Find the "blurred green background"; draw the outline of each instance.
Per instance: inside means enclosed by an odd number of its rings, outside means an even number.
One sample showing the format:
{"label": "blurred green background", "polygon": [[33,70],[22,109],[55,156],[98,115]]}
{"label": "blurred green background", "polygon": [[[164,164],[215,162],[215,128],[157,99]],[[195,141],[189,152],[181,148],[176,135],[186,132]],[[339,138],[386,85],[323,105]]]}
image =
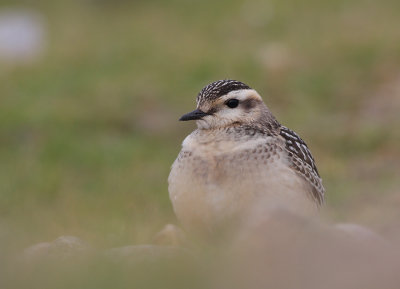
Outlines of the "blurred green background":
{"label": "blurred green background", "polygon": [[195,123],[178,123],[178,117],[195,108],[195,98],[200,89],[211,81],[227,78],[243,81],[258,91],[281,123],[297,131],[309,145],[315,157],[326,188],[327,214],[337,221],[351,221],[371,225],[386,224],[399,217],[400,188],[400,2],[396,0],[334,0],[202,1],[190,0],[114,1],[100,0],[62,1],[0,1],[0,12],[21,9],[35,13],[43,29],[42,50],[26,61],[0,59],[0,246],[17,250],[37,242],[53,240],[61,235],[75,235],[98,247],[109,247],[149,242],[152,236],[167,223],[176,222],[168,197],[167,179],[171,165],[179,151],[181,141],[194,127]]}

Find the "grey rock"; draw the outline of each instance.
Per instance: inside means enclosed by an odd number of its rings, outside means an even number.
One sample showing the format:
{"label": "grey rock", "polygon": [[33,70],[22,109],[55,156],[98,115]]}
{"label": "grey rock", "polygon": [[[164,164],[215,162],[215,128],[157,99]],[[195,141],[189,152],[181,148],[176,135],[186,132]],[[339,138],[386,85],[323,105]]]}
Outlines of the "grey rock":
{"label": "grey rock", "polygon": [[108,250],[104,252],[104,255],[114,261],[120,262],[121,261],[135,262],[158,261],[179,258],[185,258],[191,255],[189,251],[181,247],[173,246],[168,246],[150,245],[146,244],[144,245],[135,245],[113,248]]}
{"label": "grey rock", "polygon": [[22,258],[27,261],[32,261],[43,260],[51,258],[60,259],[72,258],[76,256],[79,256],[83,253],[87,253],[92,250],[90,246],[80,239],[76,237],[72,236],[60,236],[60,237],[51,242],[44,242],[33,245],[25,249],[22,254]]}

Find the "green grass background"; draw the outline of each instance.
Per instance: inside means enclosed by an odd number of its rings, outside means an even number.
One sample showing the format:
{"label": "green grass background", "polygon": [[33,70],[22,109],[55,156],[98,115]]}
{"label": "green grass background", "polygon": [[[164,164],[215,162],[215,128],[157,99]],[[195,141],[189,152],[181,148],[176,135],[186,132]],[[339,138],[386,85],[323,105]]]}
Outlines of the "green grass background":
{"label": "green grass background", "polygon": [[[47,47],[40,59],[24,66],[0,62],[0,244],[2,253],[17,251],[36,242],[53,240],[61,235],[75,235],[98,247],[109,247],[149,242],[153,234],[167,223],[176,222],[168,197],[167,179],[171,165],[179,151],[181,141],[195,127],[194,123],[178,123],[178,117],[195,108],[195,98],[199,90],[210,81],[226,78],[238,79],[257,89],[280,122],[297,131],[308,143],[315,157],[326,188],[327,212],[337,221],[353,221],[371,225],[386,223],[398,217],[400,174],[400,1],[342,0],[194,1],[173,0],[169,1],[95,1],[0,1],[0,8],[20,7],[32,9],[42,14],[48,28]],[[385,208],[380,214],[375,208]]]}

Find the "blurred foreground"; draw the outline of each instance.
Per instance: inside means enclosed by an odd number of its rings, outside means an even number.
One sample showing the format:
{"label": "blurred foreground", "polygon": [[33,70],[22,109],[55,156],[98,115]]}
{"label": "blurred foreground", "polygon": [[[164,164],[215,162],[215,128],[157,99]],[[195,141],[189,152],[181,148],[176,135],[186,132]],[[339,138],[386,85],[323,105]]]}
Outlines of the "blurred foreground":
{"label": "blurred foreground", "polygon": [[[184,138],[194,127],[176,122],[182,114],[194,108],[196,94],[206,83],[223,78],[239,79],[255,88],[283,124],[299,132],[311,148],[326,188],[327,203],[323,214],[329,223],[346,222],[361,224],[372,228],[392,243],[398,243],[398,229],[400,217],[400,68],[400,2],[396,0],[370,1],[366,0],[244,1],[122,1],[93,0],[75,1],[8,1],[0,2],[0,276],[1,288],[17,288],[15,282],[26,288],[52,288],[61,279],[64,287],[101,288],[122,288],[148,281],[162,275],[172,281],[182,280],[191,286],[211,271],[203,268],[215,263],[227,268],[228,277],[241,275],[225,264],[241,265],[214,254],[217,249],[204,249],[200,254],[200,268],[189,266],[183,261],[156,266],[133,266],[106,260],[95,254],[61,264],[45,264],[23,269],[13,261],[25,248],[37,243],[54,240],[63,235],[77,236],[100,253],[113,247],[151,243],[152,236],[166,224],[176,222],[167,194],[167,176]],[[292,222],[267,247],[265,263],[265,274],[272,274],[277,259],[287,260],[289,274],[295,266],[290,262],[309,258],[310,271],[299,272],[300,279],[316,269],[315,282],[319,284],[319,277],[347,267],[343,264],[354,248],[355,265],[365,277],[384,282],[382,268],[389,274],[395,257],[374,247],[368,251],[341,240],[325,240],[331,233],[324,225]],[[293,227],[304,228],[298,232],[293,255],[288,256]],[[334,268],[321,263],[320,254],[332,255]],[[387,264],[377,268],[371,267],[385,256]],[[141,270],[148,272],[140,282]],[[265,236],[276,235],[267,230]],[[337,253],[333,247],[344,248]]]}
{"label": "blurred foreground", "polygon": [[334,226],[315,219],[311,219],[296,215],[284,209],[271,208],[250,216],[241,231],[217,242],[197,244],[187,242],[183,245],[139,245],[103,250],[95,249],[77,238],[71,237],[61,237],[51,243],[42,243],[31,247],[23,252],[7,266],[2,288],[204,288],[227,289],[242,288],[300,288],[315,289],[320,288],[333,289],[340,288],[353,289],[398,288],[400,281],[398,270],[400,263],[400,233],[396,236],[380,236],[365,228],[352,224]]}

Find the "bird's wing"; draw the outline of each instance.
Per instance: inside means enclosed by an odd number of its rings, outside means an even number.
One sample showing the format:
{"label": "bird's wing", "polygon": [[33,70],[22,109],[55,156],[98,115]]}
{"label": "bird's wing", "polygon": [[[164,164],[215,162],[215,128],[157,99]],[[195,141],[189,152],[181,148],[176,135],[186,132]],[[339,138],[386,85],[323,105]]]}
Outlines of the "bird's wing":
{"label": "bird's wing", "polygon": [[284,138],[285,142],[286,150],[288,151],[289,159],[291,166],[298,174],[304,178],[311,184],[312,188],[312,193],[313,197],[317,200],[320,205],[324,203],[324,188],[313,157],[309,149],[304,141],[293,131],[282,125],[280,131],[280,136]]}

